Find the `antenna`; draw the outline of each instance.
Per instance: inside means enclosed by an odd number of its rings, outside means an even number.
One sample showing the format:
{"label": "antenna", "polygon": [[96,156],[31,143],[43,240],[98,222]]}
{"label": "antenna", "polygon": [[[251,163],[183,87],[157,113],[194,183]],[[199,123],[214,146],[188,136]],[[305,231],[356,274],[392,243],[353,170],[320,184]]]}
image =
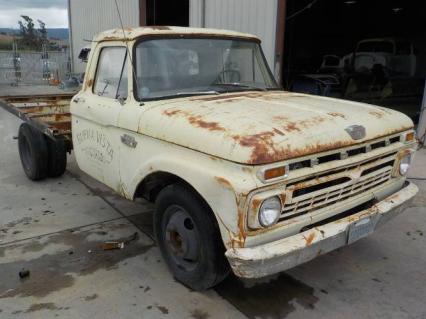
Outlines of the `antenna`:
{"label": "antenna", "polygon": [[134,67],[134,66],[129,48],[128,43],[126,36],[125,31],[123,24],[121,15],[117,1],[118,0],[114,0],[115,2],[116,7],[120,23],[123,34],[123,36],[126,46],[128,57],[131,64],[132,73],[134,80],[133,82],[138,93],[137,85],[137,81],[136,74]]}

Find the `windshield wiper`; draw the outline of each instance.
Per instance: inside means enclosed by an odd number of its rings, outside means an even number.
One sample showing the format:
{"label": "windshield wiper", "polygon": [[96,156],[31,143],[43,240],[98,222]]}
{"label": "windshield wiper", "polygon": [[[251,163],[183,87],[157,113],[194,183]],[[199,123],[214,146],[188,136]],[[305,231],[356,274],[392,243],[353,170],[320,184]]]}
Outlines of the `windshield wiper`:
{"label": "windshield wiper", "polygon": [[242,83],[236,82],[232,82],[230,83],[215,83],[211,85],[214,86],[226,86],[239,87],[248,89],[253,90],[263,91],[267,91],[267,89],[265,88],[249,85]]}
{"label": "windshield wiper", "polygon": [[192,91],[184,92],[186,91],[179,92],[172,94],[158,96],[150,97],[143,97],[143,101],[148,101],[164,99],[181,97],[185,97],[201,95],[218,95],[222,93],[212,90],[210,91]]}

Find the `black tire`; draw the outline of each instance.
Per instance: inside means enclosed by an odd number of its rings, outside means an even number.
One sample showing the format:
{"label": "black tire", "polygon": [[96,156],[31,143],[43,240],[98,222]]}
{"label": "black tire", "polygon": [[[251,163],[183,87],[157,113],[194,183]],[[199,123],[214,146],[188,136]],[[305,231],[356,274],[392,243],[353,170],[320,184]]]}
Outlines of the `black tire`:
{"label": "black tire", "polygon": [[46,136],[46,141],[48,149],[48,176],[54,178],[59,177],[63,175],[66,169],[67,163],[67,153],[66,142],[63,140],[54,140]]}
{"label": "black tire", "polygon": [[193,191],[181,184],[173,184],[163,189],[159,194],[156,201],[156,212],[154,216],[154,231],[162,255],[172,273],[177,280],[189,288],[199,291],[208,289],[220,283],[229,274],[230,266],[224,254],[224,248],[215,217],[206,203]]}
{"label": "black tire", "polygon": [[18,145],[20,157],[23,169],[28,178],[35,181],[43,179],[47,177],[48,157],[48,153],[47,144],[43,133],[26,123],[22,123],[19,129],[18,140]]}

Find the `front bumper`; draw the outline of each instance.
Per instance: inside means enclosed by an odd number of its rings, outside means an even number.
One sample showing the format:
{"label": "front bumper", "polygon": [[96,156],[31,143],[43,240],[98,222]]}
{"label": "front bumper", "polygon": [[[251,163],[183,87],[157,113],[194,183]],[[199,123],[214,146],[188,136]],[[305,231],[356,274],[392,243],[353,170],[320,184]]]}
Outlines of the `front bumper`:
{"label": "front bumper", "polygon": [[235,274],[240,277],[249,278],[255,278],[262,277],[280,272],[286,270],[313,259],[318,256],[329,252],[338,248],[349,244],[372,233],[378,227],[402,212],[407,208],[413,198],[417,194],[418,190],[417,185],[407,182],[404,188],[374,205],[370,208],[344,218],[311,229],[289,237],[259,246],[248,248],[232,248],[226,251],[226,255]]}

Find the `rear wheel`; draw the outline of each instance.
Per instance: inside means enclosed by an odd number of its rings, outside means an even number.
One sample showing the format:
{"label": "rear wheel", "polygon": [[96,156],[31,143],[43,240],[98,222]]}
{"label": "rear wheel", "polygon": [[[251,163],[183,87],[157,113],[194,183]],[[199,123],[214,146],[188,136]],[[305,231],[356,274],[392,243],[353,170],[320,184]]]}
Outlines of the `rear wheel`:
{"label": "rear wheel", "polygon": [[154,227],[156,238],[162,254],[171,271],[176,279],[185,285],[195,290],[205,290],[218,284],[229,274],[229,265],[224,255],[224,249],[216,221],[209,207],[201,198],[187,187],[180,184],[174,184],[167,187],[161,191],[156,200],[156,213],[154,217]]}
{"label": "rear wheel", "polygon": [[63,140],[57,139],[59,140],[54,140],[46,136],[46,140],[48,149],[48,177],[59,177],[63,175],[66,169],[67,161],[66,146],[66,142]]}
{"label": "rear wheel", "polygon": [[23,169],[28,178],[35,181],[43,179],[47,177],[48,159],[48,150],[46,141],[43,133],[26,123],[22,123],[19,129],[18,140],[18,145],[20,157]]}

